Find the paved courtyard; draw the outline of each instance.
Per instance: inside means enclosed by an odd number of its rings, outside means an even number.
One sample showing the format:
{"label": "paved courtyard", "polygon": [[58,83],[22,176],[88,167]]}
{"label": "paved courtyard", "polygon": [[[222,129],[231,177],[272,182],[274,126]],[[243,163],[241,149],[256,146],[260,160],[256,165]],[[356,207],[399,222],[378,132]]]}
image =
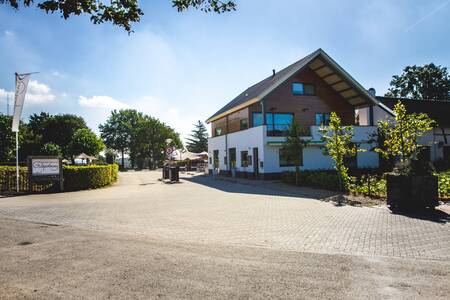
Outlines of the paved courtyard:
{"label": "paved courtyard", "polygon": [[204,244],[214,243],[223,245],[259,247],[267,249],[301,251],[314,253],[416,258],[448,261],[450,257],[450,227],[448,211],[445,207],[433,214],[419,215],[403,215],[393,214],[385,207],[354,207],[350,206],[336,207],[331,203],[317,200],[317,195],[303,194],[302,190],[276,189],[264,184],[249,185],[229,182],[201,176],[185,176],[179,184],[165,184],[158,181],[159,172],[121,172],[119,182],[112,187],[98,190],[46,195],[36,195],[6,198],[0,198],[0,217],[56,225],[66,225],[76,228],[114,233],[121,233],[161,239]]}

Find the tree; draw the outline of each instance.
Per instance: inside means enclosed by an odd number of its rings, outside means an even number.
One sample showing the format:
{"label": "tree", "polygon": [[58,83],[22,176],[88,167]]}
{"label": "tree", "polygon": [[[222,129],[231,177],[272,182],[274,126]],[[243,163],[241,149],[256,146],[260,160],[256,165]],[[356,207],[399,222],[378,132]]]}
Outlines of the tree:
{"label": "tree", "polygon": [[186,147],[188,151],[196,153],[200,153],[208,150],[208,133],[206,128],[204,124],[199,120],[197,124],[194,124],[195,128],[192,131],[189,138],[185,139],[187,140]]}
{"label": "tree", "polygon": [[421,147],[418,143],[418,138],[422,136],[426,131],[432,130],[435,125],[435,121],[431,119],[425,113],[418,113],[407,114],[405,106],[399,101],[394,107],[394,112],[395,116],[393,120],[383,120],[378,123],[379,130],[384,138],[384,143],[374,150],[386,158],[399,157],[401,162],[405,162],[407,160],[416,159]]}
{"label": "tree", "polygon": [[105,148],[102,140],[98,138],[96,134],[87,128],[83,128],[77,130],[74,134],[68,148],[72,161],[78,154],[84,153],[90,156],[96,156]]}
{"label": "tree", "polygon": [[0,162],[6,162],[14,160],[15,155],[15,134],[11,131],[12,121],[12,117],[0,114]]}
{"label": "tree", "polygon": [[57,156],[61,156],[62,154],[61,148],[57,145],[53,143],[45,143],[40,150],[40,154],[42,155]]}
{"label": "tree", "polygon": [[322,127],[318,130],[322,133],[322,140],[325,144],[323,148],[324,155],[328,155],[334,160],[334,167],[337,171],[339,182],[339,186],[342,191],[348,191],[350,182],[350,178],[348,174],[348,168],[344,165],[345,158],[355,156],[357,152],[356,147],[352,144],[353,130],[351,126],[341,126],[341,120],[335,112],[331,112],[330,118],[329,127]]}
{"label": "tree", "polygon": [[404,69],[402,74],[393,76],[392,80],[386,96],[391,97],[398,97],[415,99],[442,100],[450,100],[450,79],[447,68],[435,65],[431,63],[423,66],[408,66]]}
{"label": "tree", "polygon": [[302,163],[302,157],[303,149],[306,145],[306,141],[300,138],[302,131],[300,126],[293,120],[289,127],[288,127],[286,140],[283,146],[280,150],[289,158],[289,160],[293,162],[295,166],[295,175],[296,185],[299,184],[298,180],[300,171],[300,167]]}
{"label": "tree", "polygon": [[134,151],[132,140],[138,121],[142,117],[142,113],[138,113],[136,110],[128,109],[123,110],[113,110],[107,120],[105,124],[98,125],[101,133],[101,137],[108,148],[115,150],[121,153],[122,161],[122,168],[124,168],[124,155],[126,152],[130,152]]}
{"label": "tree", "polygon": [[[0,0],[0,4],[6,4],[18,10],[21,3],[27,7],[34,6],[48,13],[57,13],[67,20],[70,16],[83,14],[90,15],[91,23],[98,24],[106,22],[111,22],[116,26],[124,28],[128,33],[132,33],[131,24],[139,22],[141,17],[144,13],[139,6],[138,0],[110,0],[108,4],[103,3],[107,1],[89,0]],[[236,6],[233,0],[225,2],[218,0],[171,0],[173,6],[179,11],[184,11],[191,7],[207,12],[212,11],[218,13],[234,10]]]}

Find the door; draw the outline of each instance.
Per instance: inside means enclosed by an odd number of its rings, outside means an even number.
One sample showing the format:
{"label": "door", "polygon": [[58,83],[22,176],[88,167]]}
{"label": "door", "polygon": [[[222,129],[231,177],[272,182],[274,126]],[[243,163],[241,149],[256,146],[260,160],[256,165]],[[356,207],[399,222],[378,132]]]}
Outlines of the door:
{"label": "door", "polygon": [[256,179],[259,175],[259,163],[258,152],[258,148],[253,148],[253,164],[254,176]]}

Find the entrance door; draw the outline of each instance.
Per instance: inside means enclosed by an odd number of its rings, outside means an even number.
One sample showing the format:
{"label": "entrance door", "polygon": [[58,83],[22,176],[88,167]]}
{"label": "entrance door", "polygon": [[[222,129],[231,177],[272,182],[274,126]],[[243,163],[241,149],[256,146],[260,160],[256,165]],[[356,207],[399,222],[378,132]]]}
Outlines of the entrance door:
{"label": "entrance door", "polygon": [[259,163],[258,152],[258,148],[253,148],[253,164],[254,176],[256,179],[259,175]]}

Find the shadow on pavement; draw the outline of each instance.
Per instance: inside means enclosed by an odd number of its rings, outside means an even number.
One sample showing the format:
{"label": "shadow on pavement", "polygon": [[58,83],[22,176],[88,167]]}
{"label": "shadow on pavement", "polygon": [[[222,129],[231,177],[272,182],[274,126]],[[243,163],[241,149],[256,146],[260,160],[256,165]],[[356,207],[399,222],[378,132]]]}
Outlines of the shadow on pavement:
{"label": "shadow on pavement", "polygon": [[319,200],[325,200],[325,199],[336,195],[336,193],[327,191],[304,188],[294,188],[274,181],[254,180],[243,180],[224,177],[219,177],[213,178],[212,176],[204,175],[199,175],[195,176],[183,176],[179,178],[187,181],[230,193],[252,194],[259,195],[277,196],[292,197],[298,197]]}
{"label": "shadow on pavement", "polygon": [[432,209],[427,210],[424,210],[415,212],[411,211],[398,211],[392,212],[392,214],[405,216],[411,218],[419,219],[438,223],[445,224],[449,222],[450,222],[450,215],[447,213],[441,210],[437,209]]}

